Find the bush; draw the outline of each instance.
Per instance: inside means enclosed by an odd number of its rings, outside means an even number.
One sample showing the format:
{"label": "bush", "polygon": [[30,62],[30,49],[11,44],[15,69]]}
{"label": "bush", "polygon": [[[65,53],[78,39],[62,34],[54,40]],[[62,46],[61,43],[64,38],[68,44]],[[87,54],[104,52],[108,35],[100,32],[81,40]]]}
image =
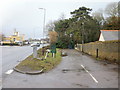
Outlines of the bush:
{"label": "bush", "polygon": [[69,43],[70,39],[69,41],[70,38],[66,36],[62,36],[64,37],[59,37],[56,45],[57,45],[58,48],[64,48],[62,49],[68,48]]}

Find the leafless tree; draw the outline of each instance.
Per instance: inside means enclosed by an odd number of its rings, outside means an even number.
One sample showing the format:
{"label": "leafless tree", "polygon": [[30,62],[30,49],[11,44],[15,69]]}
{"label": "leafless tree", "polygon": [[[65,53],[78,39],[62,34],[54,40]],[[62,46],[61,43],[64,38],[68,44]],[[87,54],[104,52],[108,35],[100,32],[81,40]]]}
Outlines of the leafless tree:
{"label": "leafless tree", "polygon": [[49,21],[49,22],[46,26],[46,30],[49,31],[54,31],[55,26],[53,21]]}
{"label": "leafless tree", "polygon": [[64,20],[66,15],[63,13],[61,13],[59,20]]}
{"label": "leafless tree", "polygon": [[106,8],[105,7],[105,12],[108,16],[109,14],[109,17],[117,17],[118,15],[118,4],[120,3],[116,2],[111,2],[113,3],[108,4]]}
{"label": "leafless tree", "polygon": [[103,11],[104,10],[100,9],[99,10],[92,13],[93,18],[95,19],[100,23],[98,24],[103,24],[104,20]]}

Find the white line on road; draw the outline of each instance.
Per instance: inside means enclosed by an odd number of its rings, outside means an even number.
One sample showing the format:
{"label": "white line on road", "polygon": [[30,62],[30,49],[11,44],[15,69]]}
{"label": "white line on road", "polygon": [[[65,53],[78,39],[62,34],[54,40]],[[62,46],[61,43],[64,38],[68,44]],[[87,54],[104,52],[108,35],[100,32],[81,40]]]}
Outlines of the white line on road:
{"label": "white line on road", "polygon": [[8,70],[7,72],[4,73],[6,74],[10,74],[15,70],[10,69],[12,70]]}
{"label": "white line on road", "polygon": [[81,66],[92,78],[97,84],[98,82],[94,76],[90,73],[89,72],[82,64]]}

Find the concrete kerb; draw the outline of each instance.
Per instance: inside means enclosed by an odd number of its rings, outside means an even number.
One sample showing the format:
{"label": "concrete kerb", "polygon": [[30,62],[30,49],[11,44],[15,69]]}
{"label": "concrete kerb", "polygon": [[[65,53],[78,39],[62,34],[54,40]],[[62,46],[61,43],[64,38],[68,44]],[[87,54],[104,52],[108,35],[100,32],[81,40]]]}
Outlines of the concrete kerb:
{"label": "concrete kerb", "polygon": [[24,72],[14,67],[13,70],[21,73],[26,74],[26,72]]}
{"label": "concrete kerb", "polygon": [[39,71],[22,71],[14,67],[13,69],[18,72],[23,74],[27,74],[34,75],[43,73],[43,69]]}
{"label": "concrete kerb", "polygon": [[39,71],[38,71],[34,72],[36,71],[32,72],[26,72],[28,71],[24,72],[26,71],[22,71],[16,68],[16,66],[20,63],[16,64],[14,68],[13,69],[14,71],[24,74],[28,74],[33,75],[43,73],[43,69]]}
{"label": "concrete kerb", "polygon": [[14,71],[24,74],[28,74],[32,75],[39,74],[43,73],[43,69],[42,69],[39,71],[23,71],[16,68],[16,67],[18,64],[13,68]]}
{"label": "concrete kerb", "polygon": [[25,73],[27,74],[34,75],[43,73],[43,69],[39,70],[41,71],[33,71],[29,72],[31,71]]}
{"label": "concrete kerb", "polygon": [[16,66],[20,63],[16,64],[14,68],[13,69],[13,70],[24,74],[26,73],[22,71],[17,69]]}

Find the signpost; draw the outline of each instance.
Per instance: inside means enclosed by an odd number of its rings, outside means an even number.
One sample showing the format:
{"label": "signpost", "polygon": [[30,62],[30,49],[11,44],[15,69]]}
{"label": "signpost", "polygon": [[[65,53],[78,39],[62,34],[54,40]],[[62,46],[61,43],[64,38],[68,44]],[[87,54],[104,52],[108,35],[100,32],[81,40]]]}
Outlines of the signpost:
{"label": "signpost", "polygon": [[56,44],[51,44],[51,52],[54,59],[56,52]]}

